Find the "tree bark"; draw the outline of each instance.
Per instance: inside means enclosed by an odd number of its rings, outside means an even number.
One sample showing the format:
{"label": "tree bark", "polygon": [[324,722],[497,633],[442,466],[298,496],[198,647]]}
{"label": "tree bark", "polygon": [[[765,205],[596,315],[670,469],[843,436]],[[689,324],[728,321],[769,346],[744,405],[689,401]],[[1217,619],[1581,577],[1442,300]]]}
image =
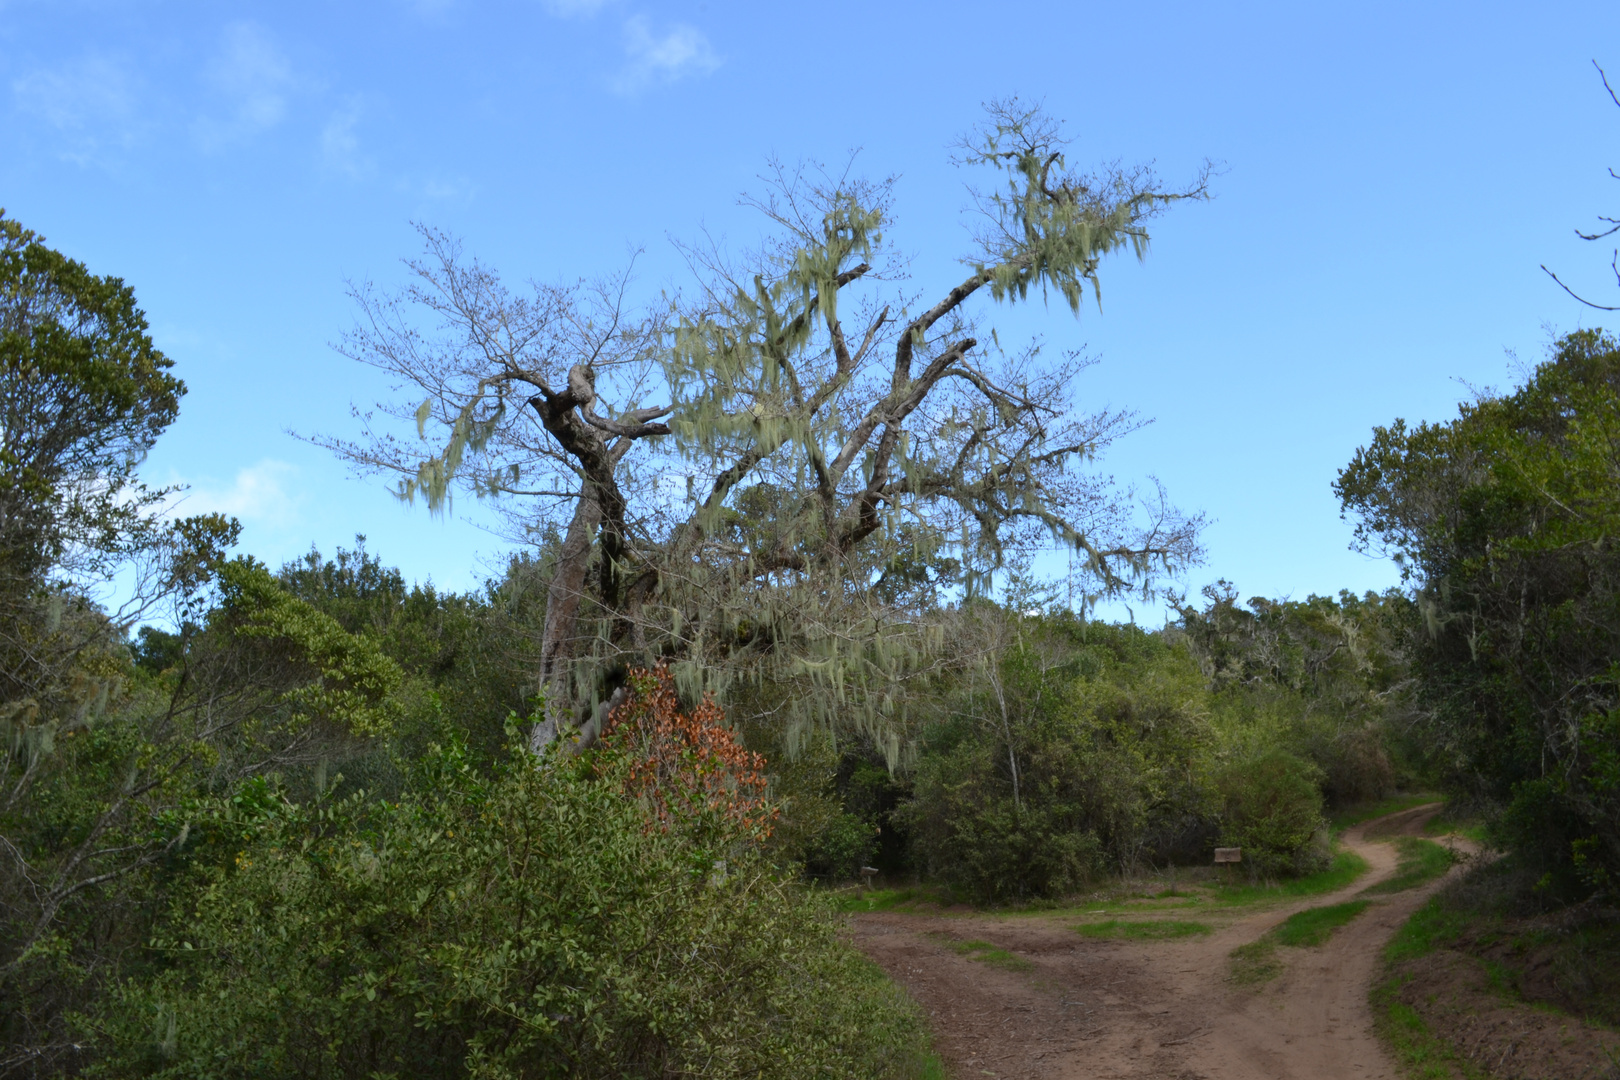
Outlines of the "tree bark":
{"label": "tree bark", "polygon": [[537,754],[557,737],[571,708],[572,698],[567,662],[568,644],[574,635],[580,605],[584,595],[587,569],[595,533],[601,517],[600,507],[588,484],[580,495],[576,510],[558,554],[558,563],[548,590],[538,682],[545,699],[545,716],[531,732],[530,747]]}

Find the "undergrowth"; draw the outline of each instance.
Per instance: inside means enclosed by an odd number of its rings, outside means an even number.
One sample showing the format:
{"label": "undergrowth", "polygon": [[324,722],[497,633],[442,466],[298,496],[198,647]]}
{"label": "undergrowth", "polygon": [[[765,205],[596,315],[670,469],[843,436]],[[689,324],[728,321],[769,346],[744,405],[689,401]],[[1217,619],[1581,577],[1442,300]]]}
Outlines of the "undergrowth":
{"label": "undergrowth", "polygon": [[1374,1012],[1375,1026],[1411,1080],[1454,1080],[1460,1074],[1468,1080],[1487,1080],[1487,1076],[1458,1055],[1432,1032],[1419,1013],[1399,1000],[1399,991],[1405,980],[1401,977],[1394,977],[1375,987],[1370,996]]}

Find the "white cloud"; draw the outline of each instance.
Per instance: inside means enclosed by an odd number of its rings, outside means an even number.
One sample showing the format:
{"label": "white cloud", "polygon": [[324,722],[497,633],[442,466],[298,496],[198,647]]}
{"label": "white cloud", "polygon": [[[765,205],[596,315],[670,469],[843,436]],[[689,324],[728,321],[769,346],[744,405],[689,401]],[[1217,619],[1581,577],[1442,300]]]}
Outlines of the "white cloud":
{"label": "white cloud", "polygon": [[371,162],[361,154],[359,140],[355,130],[362,115],[361,107],[358,101],[352,99],[332,114],[322,129],[321,140],[322,161],[327,169],[355,179],[368,175],[372,168]]}
{"label": "white cloud", "polygon": [[293,491],[298,469],[290,463],[268,458],[238,470],[231,484],[222,485],[210,480],[194,481],[172,511],[178,516],[215,512],[234,516],[245,524],[266,526],[272,529],[283,529],[298,523],[301,498]]}
{"label": "white cloud", "polygon": [[684,24],[677,24],[661,35],[654,35],[645,16],[634,16],[625,22],[626,47],[629,63],[615,82],[615,89],[624,94],[632,94],[654,83],[671,83],[692,74],[706,74],[716,69],[721,62],[706,37],[699,30]]}
{"label": "white cloud", "polygon": [[224,107],[224,115],[205,116],[197,121],[196,132],[206,148],[240,140],[278,125],[286,115],[291,94],[300,88],[300,79],[267,30],[251,22],[238,22],[226,27],[219,50],[204,69],[205,81]]}
{"label": "white cloud", "polygon": [[11,87],[19,110],[49,123],[64,139],[67,157],[84,164],[109,149],[124,149],[134,142],[139,126],[137,81],[124,63],[104,56],[90,55],[55,70],[37,69],[14,80]]}

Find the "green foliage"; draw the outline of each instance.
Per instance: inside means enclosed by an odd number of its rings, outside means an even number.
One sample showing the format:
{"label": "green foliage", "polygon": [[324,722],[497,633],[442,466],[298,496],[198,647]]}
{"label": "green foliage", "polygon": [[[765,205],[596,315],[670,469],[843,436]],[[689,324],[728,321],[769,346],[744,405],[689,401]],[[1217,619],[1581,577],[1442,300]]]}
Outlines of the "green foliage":
{"label": "green foliage", "polygon": [[1381,428],[1339,476],[1336,488],[1363,544],[1394,553],[1417,586],[1417,604],[1405,634],[1420,689],[1417,725],[1430,761],[1459,795],[1503,809],[1496,822],[1498,838],[1524,858],[1540,860],[1556,888],[1567,895],[1612,889],[1620,871],[1620,722],[1620,561],[1614,541],[1619,523],[1620,345],[1596,330],[1565,335],[1521,389],[1464,405],[1451,423]]}
{"label": "green foliage", "polygon": [[1274,749],[1249,759],[1230,762],[1216,775],[1215,783],[1222,802],[1221,833],[1224,845],[1242,847],[1244,863],[1252,874],[1301,876],[1325,869],[1331,860],[1326,823],[1322,817],[1322,799],[1315,767],[1282,749]]}
{"label": "green foliage", "polygon": [[366,551],[362,535],[353,550],[340,549],[328,560],[316,551],[283,566],[276,576],[283,589],[339,622],[350,633],[373,637],[407,675],[424,680],[439,692],[472,746],[488,758],[505,750],[504,722],[509,713],[529,714],[535,699],[534,666],[543,598],[535,589],[536,568],[532,559],[515,557],[501,578],[477,593],[441,593],[430,584],[407,585],[400,573]]}
{"label": "green foliage", "polygon": [[952,774],[931,771],[918,781],[917,814],[929,810],[938,817],[932,822],[907,814],[930,874],[980,903],[1000,903],[1040,896],[1060,896],[1076,890],[1104,872],[1102,843],[1094,834],[1083,830],[1073,809],[1064,806],[1018,807],[1003,799],[988,802],[962,784],[952,786]]}
{"label": "green foliage", "polygon": [[919,869],[980,902],[1004,902],[1071,891],[1114,866],[1127,871],[1144,863],[1206,862],[1215,843],[1241,847],[1250,877],[1309,878],[1327,869],[1334,858],[1323,810],[1325,787],[1343,795],[1382,791],[1392,773],[1384,745],[1385,715],[1405,684],[1404,670],[1391,644],[1393,599],[1375,596],[1279,604],[1257,599],[1248,612],[1236,607],[1230,591],[1213,590],[1207,609],[1183,608],[1180,623],[1161,633],[1079,622],[1067,614],[1019,615],[984,604],[968,605],[943,623],[965,660],[935,691],[940,719],[923,729],[910,800],[895,813],[895,822],[909,832]]}
{"label": "green foliage", "polygon": [[1323,792],[1333,806],[1377,800],[1395,787],[1396,776],[1386,720],[1391,712],[1404,706],[1408,674],[1399,643],[1401,621],[1411,604],[1396,591],[1359,597],[1343,591],[1337,600],[1313,595],[1302,601],[1274,601],[1256,597],[1240,607],[1234,587],[1223,581],[1204,590],[1206,605],[1201,609],[1183,604],[1174,633],[1188,646],[1217,697],[1216,714],[1237,713],[1236,739],[1247,739],[1247,753],[1278,745],[1311,760],[1321,769]]}
{"label": "green foliage", "polygon": [[973,615],[984,634],[986,625],[1012,635],[944,699],[954,717],[928,730],[913,780],[913,800],[896,812],[896,821],[908,830],[924,871],[978,900],[1000,902],[1072,892],[1113,866],[1127,867],[1179,842],[1205,813],[1205,793],[1199,771],[1210,741],[1205,692],[1190,660],[1167,642],[1134,628],[1080,624],[1071,617],[1020,617],[986,610]]}
{"label": "green foliage", "polygon": [[132,981],[95,1024],[109,1075],[198,1076],[709,1076],[902,1075],[921,1060],[921,1022],[913,1006],[837,939],[837,925],[814,899],[785,883],[748,851],[696,849],[680,832],[655,829],[609,774],[519,755],[489,779],[478,774],[461,748],[451,744],[430,754],[406,799],[384,805],[354,795],[309,806],[279,801],[264,813],[232,863],[202,870],[158,935],[165,968],[153,978]]}
{"label": "green foliage", "polygon": [[281,655],[293,657],[306,668],[308,677],[282,695],[281,702],[289,711],[289,725],[321,724],[359,736],[386,734],[395,724],[397,703],[391,698],[402,677],[398,667],[372,638],[353,635],[332,618],[286,592],[262,565],[246,559],[229,562],[220,571],[221,604],[213,616],[235,639],[264,642]]}
{"label": "green foliage", "polygon": [[[93,276],[84,265],[46,247],[35,234],[0,214],[0,596],[11,604],[69,559],[79,572],[113,566],[156,527],[147,515],[164,493],[149,491],[136,478],[134,470],[160,434],[174,420],[185,385],[168,373],[172,363],[154,347],[132,289],[118,278]],[[26,690],[15,684],[4,687],[7,697]],[[3,613],[8,621],[17,617],[14,609]]]}
{"label": "green foliage", "polygon": [[845,812],[837,812],[816,837],[805,858],[807,871],[813,876],[833,881],[853,881],[877,850],[877,836],[872,825],[858,816]]}
{"label": "green foliage", "polygon": [[148,633],[138,667],[114,640],[78,654],[76,678],[100,681],[101,689],[81,710],[13,727],[5,749],[0,831],[15,858],[0,865],[0,1034],[44,1068],[52,1062],[83,1062],[86,1051],[63,1030],[69,1014],[104,991],[106,981],[147,962],[141,946],[167,891],[186,866],[228,864],[243,826],[240,815],[263,803],[262,788],[273,775],[300,789],[321,790],[328,761],[366,751],[401,714],[399,669],[369,641],[355,637],[277,587],[264,569],[248,560],[217,564],[219,605],[177,634]]}

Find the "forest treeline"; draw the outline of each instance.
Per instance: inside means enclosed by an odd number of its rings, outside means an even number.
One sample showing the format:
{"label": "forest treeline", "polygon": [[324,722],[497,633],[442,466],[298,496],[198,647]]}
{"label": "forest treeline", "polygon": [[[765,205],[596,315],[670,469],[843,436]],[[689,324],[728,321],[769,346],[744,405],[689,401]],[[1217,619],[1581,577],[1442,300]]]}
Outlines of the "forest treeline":
{"label": "forest treeline", "polygon": [[[1053,288],[1077,309],[1107,252],[1145,248],[1147,219],[1205,184],[1167,191],[1147,172],[1067,173],[1049,120],[1000,105],[965,159],[1005,172],[968,278],[926,309],[847,293],[875,280],[887,192],[789,177],[760,206],[783,237],[739,265],[700,251],[701,298],[650,323],[624,313],[622,283],[514,297],[437,233],[404,294],[356,293],[365,318],[344,348],[430,394],[394,405],[416,439],[326,444],[436,506],[459,486],[497,497],[522,545],[501,574],[466,594],[408,582],[364,543],[272,568],[239,551],[240,525],[218,514],[177,519],[137,471],[185,396],[126,283],[91,272],[0,215],[0,1076],[924,1076],[929,1042],[917,1007],[845,944],[827,894],[869,867],[985,905],[1055,900],[1144,868],[1207,863],[1215,846],[1241,846],[1248,873],[1273,880],[1320,870],[1334,856],[1325,810],[1431,784],[1473,807],[1544,904],[1609,897],[1620,866],[1616,507],[1620,347],[1597,331],[1566,336],[1519,389],[1466,403],[1455,422],[1380,428],[1336,481],[1361,543],[1399,559],[1406,584],[1383,594],[1245,600],[1224,581],[1191,598],[1166,591],[1199,558],[1198,520],[1085,471],[1129,417],[1076,417],[1059,399],[1077,367],[982,347],[962,304]],[[1133,592],[1170,600],[1175,616],[1154,630],[1084,618],[1090,600]],[[1054,540],[1076,556],[1076,577],[1059,585],[1031,577],[1033,551]],[[452,329],[431,341],[411,322],[414,304]]]}

